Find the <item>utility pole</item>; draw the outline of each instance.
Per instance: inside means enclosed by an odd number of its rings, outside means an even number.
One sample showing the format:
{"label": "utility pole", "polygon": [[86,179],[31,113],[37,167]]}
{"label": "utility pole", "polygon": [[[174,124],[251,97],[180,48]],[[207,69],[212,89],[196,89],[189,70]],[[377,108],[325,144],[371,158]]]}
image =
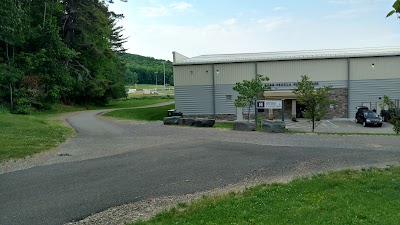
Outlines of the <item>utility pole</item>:
{"label": "utility pole", "polygon": [[161,62],[163,63],[164,75],[164,86],[163,84],[164,94],[165,94],[166,89],[165,91],[166,87],[165,76],[165,61]]}
{"label": "utility pole", "polygon": [[157,92],[157,78],[158,72],[155,72],[156,83],[156,87],[155,89]]}

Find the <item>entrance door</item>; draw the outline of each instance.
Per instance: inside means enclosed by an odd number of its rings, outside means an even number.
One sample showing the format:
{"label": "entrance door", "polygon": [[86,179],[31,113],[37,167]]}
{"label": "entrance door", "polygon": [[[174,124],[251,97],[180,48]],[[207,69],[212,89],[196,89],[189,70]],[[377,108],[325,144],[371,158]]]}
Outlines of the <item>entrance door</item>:
{"label": "entrance door", "polygon": [[296,107],[296,118],[304,118],[303,113],[303,112],[305,109],[305,105],[302,104],[298,104],[297,102]]}

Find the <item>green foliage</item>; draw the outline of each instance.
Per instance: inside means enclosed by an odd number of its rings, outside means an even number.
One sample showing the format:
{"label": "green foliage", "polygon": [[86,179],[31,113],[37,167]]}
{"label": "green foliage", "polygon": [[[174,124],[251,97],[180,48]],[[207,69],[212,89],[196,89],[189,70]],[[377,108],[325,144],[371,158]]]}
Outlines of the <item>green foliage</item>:
{"label": "green foliage", "polygon": [[165,68],[166,84],[174,85],[173,78],[173,71],[172,62],[156,59],[152,57],[147,57],[133,54],[125,53],[119,54],[119,58],[124,62],[127,69],[125,73],[126,84],[131,85],[135,83],[146,84],[156,84],[156,75],[158,85],[163,85],[164,79],[164,62],[165,64]]}
{"label": "green foliage", "polygon": [[237,91],[239,95],[235,101],[235,106],[238,107],[247,107],[248,109],[248,121],[250,118],[250,110],[254,105],[256,100],[262,97],[263,92],[268,90],[271,88],[270,87],[263,84],[262,82],[264,81],[268,81],[269,79],[268,77],[264,77],[261,75],[257,75],[255,79],[250,80],[245,80],[242,82],[237,82],[235,86],[234,85],[233,90]]}
{"label": "green foliage", "polygon": [[10,106],[12,113],[29,113],[34,110],[41,110],[51,108],[51,105],[61,101],[67,104],[73,103],[86,105],[104,105],[111,99],[125,97],[126,93],[124,88],[125,80],[124,74],[125,68],[117,56],[117,51],[121,51],[124,40],[120,33],[122,28],[115,25],[122,16],[109,11],[105,1],[99,0],[90,1],[82,0],[70,0],[54,1],[50,0],[34,1],[5,0],[0,2],[0,65],[0,104]]}
{"label": "green foliage", "polygon": [[297,83],[297,88],[293,92],[297,96],[299,103],[305,105],[305,111],[303,112],[303,116],[312,123],[312,131],[313,133],[315,128],[317,120],[319,121],[326,115],[328,107],[336,102],[329,99],[329,91],[333,88],[330,86],[326,86],[319,88],[315,88],[314,82],[310,81],[308,75],[301,76],[301,81]]}
{"label": "green foliage", "polygon": [[393,10],[388,13],[386,17],[389,17],[396,13],[397,14],[399,14],[400,12],[400,0],[396,0],[392,6]]}
{"label": "green foliage", "polygon": [[387,107],[389,110],[390,115],[391,113],[391,118],[389,122],[391,122],[393,125],[393,129],[396,134],[399,134],[400,132],[400,113],[400,108],[396,106],[395,102],[391,100],[389,96],[384,95],[384,99],[383,104],[380,104],[380,107],[383,108]]}
{"label": "green foliage", "polygon": [[133,224],[160,224],[164,225],[181,224],[302,224],[306,225],[315,224],[397,224],[399,220],[400,200],[400,167],[391,167],[384,169],[364,169],[360,171],[347,170],[322,174],[295,180],[285,184],[266,184],[246,189],[239,193],[232,193],[222,196],[207,197],[193,202],[183,208],[179,206],[168,211],[161,212],[147,222],[141,221]]}

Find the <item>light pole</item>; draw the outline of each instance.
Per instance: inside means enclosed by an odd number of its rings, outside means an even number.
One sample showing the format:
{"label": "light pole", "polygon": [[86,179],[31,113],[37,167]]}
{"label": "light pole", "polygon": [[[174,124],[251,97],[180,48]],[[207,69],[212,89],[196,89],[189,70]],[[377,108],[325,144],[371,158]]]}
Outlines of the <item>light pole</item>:
{"label": "light pole", "polygon": [[156,90],[157,92],[157,78],[158,72],[155,72],[156,84],[155,92]]}
{"label": "light pole", "polygon": [[165,93],[165,88],[166,90],[165,84],[166,86],[165,79],[165,61],[161,62],[163,63],[164,75],[164,85],[163,87],[164,91],[164,95]]}

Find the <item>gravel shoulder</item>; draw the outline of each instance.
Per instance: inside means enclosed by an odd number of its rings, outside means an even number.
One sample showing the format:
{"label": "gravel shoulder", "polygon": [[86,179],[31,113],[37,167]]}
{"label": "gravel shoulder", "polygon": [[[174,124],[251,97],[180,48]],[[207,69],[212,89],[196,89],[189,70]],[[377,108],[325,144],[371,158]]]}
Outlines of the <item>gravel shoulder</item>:
{"label": "gravel shoulder", "polygon": [[[244,154],[251,163],[257,163],[257,161],[265,158],[266,162],[260,160],[251,171],[251,176],[237,175],[238,180],[233,179],[229,182],[209,189],[175,195],[158,193],[153,195],[103,210],[79,221],[67,224],[123,224],[127,221],[134,221],[140,219],[147,219],[156,213],[172,206],[179,202],[188,202],[195,199],[199,199],[203,196],[223,194],[233,191],[240,192],[243,188],[263,183],[280,182],[286,182],[296,177],[324,171],[326,169],[332,170],[344,168],[356,168],[364,166],[377,166],[381,167],[391,164],[398,164],[400,160],[399,138],[395,136],[326,135],[306,134],[269,134],[258,132],[242,132],[205,128],[163,126],[161,122],[146,122],[115,120],[99,116],[105,110],[87,111],[72,114],[65,117],[66,121],[76,130],[77,135],[61,145],[59,148],[30,157],[14,161],[10,161],[0,165],[0,175],[32,168],[38,168],[43,169],[58,165],[66,166],[81,162],[93,163],[115,157],[123,159],[128,155],[150,154],[152,159],[157,160],[158,153],[167,154],[163,151],[172,151],[165,156],[177,157],[170,159],[180,162],[191,162],[201,170],[204,165],[203,158],[210,158],[210,153],[225,159],[219,169],[228,169],[227,174],[233,178],[237,176],[229,167],[230,162],[226,155],[238,156]],[[164,158],[169,168],[174,163]],[[207,153],[201,152],[208,149],[216,149]],[[184,180],[181,186],[191,185]],[[197,177],[197,172],[191,171],[193,177]],[[206,181],[216,184],[220,181]],[[215,162],[206,162],[216,166]],[[165,190],[158,186],[157,190]],[[254,146],[247,149],[247,145]],[[280,166],[274,163],[281,162]],[[274,169],[279,172],[272,173]],[[265,163],[271,160],[271,164]]]}

